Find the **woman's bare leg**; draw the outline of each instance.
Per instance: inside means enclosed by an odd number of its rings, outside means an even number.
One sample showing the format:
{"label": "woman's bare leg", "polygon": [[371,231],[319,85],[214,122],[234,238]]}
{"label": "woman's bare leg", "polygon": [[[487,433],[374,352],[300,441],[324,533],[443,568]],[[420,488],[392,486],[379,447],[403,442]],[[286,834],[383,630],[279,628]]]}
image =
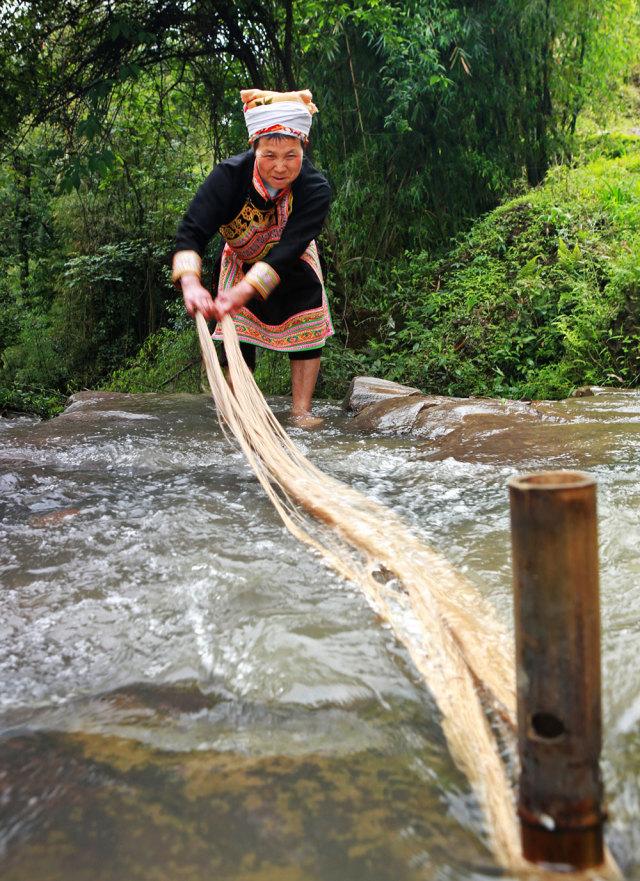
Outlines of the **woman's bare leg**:
{"label": "woman's bare leg", "polygon": [[311,359],[301,360],[291,360],[292,412],[292,416],[308,416],[311,412],[312,399],[320,367],[321,357]]}

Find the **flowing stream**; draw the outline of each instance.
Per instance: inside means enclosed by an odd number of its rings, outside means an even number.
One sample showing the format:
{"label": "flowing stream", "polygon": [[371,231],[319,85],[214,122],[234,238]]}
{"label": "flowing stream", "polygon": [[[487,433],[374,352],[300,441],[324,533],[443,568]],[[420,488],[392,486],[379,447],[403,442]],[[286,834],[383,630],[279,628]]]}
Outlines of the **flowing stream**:
{"label": "flowing stream", "polygon": [[[485,843],[478,803],[450,758],[433,701],[404,649],[370,609],[358,588],[344,582],[286,532],[241,455],[221,435],[210,400],[203,396],[101,396],[87,397],[47,424],[21,419],[0,423],[1,588],[0,595],[0,875],[7,881],[361,881],[413,881],[419,879],[488,879],[500,873]],[[338,407],[324,405],[325,427],[316,433],[292,432],[313,463],[399,513],[473,581],[511,627],[507,477],[542,467],[584,468],[599,480],[605,739],[603,763],[610,810],[608,843],[629,879],[640,879],[640,588],[638,549],[640,500],[640,392],[610,393],[539,407],[540,424],[496,432],[495,417],[504,405],[469,401],[469,411],[478,417],[468,438],[441,428],[419,438],[358,434]],[[284,415],[286,402],[276,401],[273,408]]]}

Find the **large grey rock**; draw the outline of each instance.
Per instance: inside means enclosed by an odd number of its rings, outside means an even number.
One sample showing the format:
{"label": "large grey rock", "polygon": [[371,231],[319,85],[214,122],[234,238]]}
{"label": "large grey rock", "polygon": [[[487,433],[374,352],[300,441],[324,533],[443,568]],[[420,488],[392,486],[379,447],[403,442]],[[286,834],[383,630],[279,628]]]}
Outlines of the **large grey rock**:
{"label": "large grey rock", "polygon": [[[576,442],[578,427],[570,422],[565,411],[568,402],[550,402],[541,406],[528,402],[482,398],[459,398],[440,396],[416,395],[382,401],[365,406],[353,419],[351,425],[353,430],[396,435],[412,435],[422,458],[436,461],[452,458],[460,461],[517,463],[525,461],[561,459],[563,463],[581,465],[594,453],[585,451],[580,441]],[[571,425],[571,432],[567,433],[567,425]],[[576,456],[576,446],[581,455]]]}
{"label": "large grey rock", "polygon": [[421,394],[419,389],[375,377],[357,376],[352,381],[342,406],[348,411],[358,413],[365,407],[371,404],[397,398],[402,398]]}
{"label": "large grey rock", "polygon": [[362,407],[356,414],[351,424],[353,429],[366,432],[374,431],[389,434],[405,434],[413,431],[423,410],[435,407],[440,402],[440,398],[427,396],[420,394],[412,394],[376,400]]}

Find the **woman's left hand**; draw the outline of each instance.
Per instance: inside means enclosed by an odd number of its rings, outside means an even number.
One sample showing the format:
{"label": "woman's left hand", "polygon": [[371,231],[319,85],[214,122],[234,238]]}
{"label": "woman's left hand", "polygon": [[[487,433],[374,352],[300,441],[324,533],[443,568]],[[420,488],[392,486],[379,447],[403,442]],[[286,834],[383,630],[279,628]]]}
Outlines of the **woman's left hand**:
{"label": "woman's left hand", "polygon": [[214,316],[219,322],[227,314],[232,316],[238,312],[241,307],[256,295],[256,291],[250,283],[243,279],[241,282],[226,290],[219,292],[213,304],[215,311]]}

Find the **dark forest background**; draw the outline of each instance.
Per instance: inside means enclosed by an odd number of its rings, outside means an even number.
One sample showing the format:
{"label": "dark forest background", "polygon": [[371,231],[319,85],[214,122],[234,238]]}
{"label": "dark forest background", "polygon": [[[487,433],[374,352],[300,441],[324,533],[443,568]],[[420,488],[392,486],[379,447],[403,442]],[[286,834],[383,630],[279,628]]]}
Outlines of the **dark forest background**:
{"label": "dark forest background", "polygon": [[[3,407],[50,410],[71,390],[99,386],[132,390],[197,390],[201,379],[195,336],[168,275],[175,226],[200,182],[217,160],[245,149],[246,138],[238,92],[242,87],[310,88],[320,109],[312,135],[312,159],[331,181],[335,198],[322,244],[337,335],[327,348],[320,392],[338,396],[352,372],[373,372],[444,393],[558,397],[582,382],[635,383],[640,375],[637,240],[640,227],[635,72],[639,44],[636,0],[355,0],[349,3],[312,0],[121,0],[41,0],[0,4],[0,267],[0,382]],[[258,371],[266,391],[284,391],[285,365],[267,355]]]}

